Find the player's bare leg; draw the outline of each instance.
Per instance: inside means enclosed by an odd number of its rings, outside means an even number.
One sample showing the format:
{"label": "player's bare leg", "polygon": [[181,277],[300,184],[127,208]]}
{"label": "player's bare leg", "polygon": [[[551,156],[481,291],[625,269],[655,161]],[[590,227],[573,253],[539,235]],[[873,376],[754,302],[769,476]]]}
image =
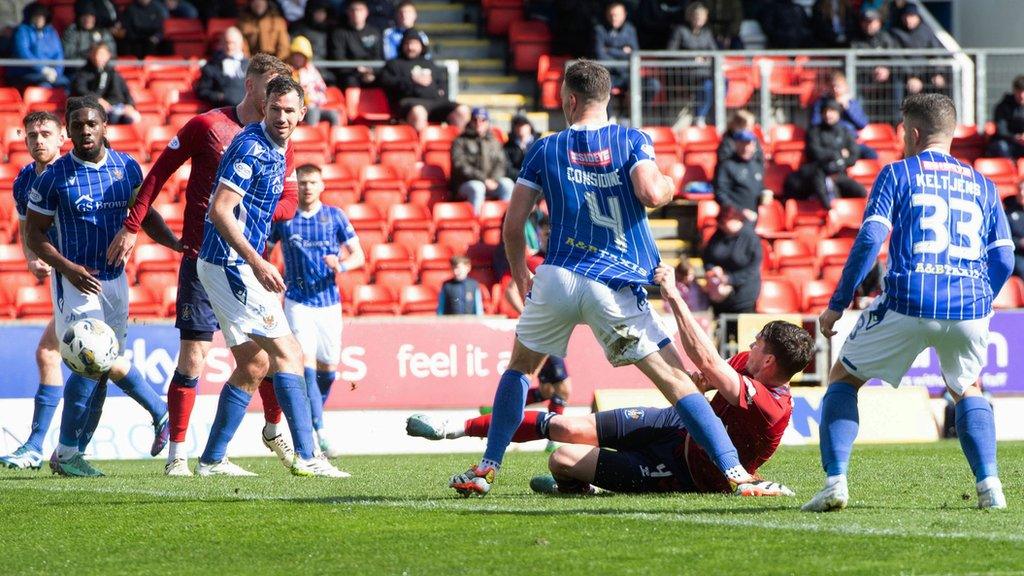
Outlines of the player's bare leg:
{"label": "player's bare leg", "polygon": [[164,473],[169,476],[191,476],[192,473],[188,466],[188,456],[186,444],[187,432],[197,393],[197,385],[204,366],[206,358],[212,345],[210,341],[186,339],[181,339],[180,343],[178,363],[168,390],[168,408],[170,424],[170,440],[167,460]]}
{"label": "player's bare leg", "polygon": [[51,318],[40,338],[35,355],[39,376],[39,385],[35,397],[31,433],[26,442],[11,454],[0,457],[0,466],[15,469],[39,469],[43,463],[42,445],[62,396],[62,388],[61,357],[55,331],[55,321]]}
{"label": "player's bare leg", "polygon": [[956,404],[956,421],[957,435],[964,453],[975,476],[978,499],[978,507],[982,509],[1002,509],[1008,507],[998,474],[996,455],[996,444],[995,429],[992,408],[988,400],[982,393],[979,383],[966,387],[960,395],[946,384]]}
{"label": "player's bare leg", "polygon": [[[546,494],[577,495],[585,495],[594,494],[598,491],[592,484],[596,475],[599,454],[601,448],[580,444],[567,444],[560,447],[550,455],[548,465],[551,475],[537,476],[531,479],[530,486],[533,491]],[[594,439],[596,443],[596,421],[594,427]]]}
{"label": "player's bare leg", "polygon": [[802,507],[803,511],[823,512],[842,509],[847,506],[849,499],[847,472],[852,446],[857,434],[859,425],[859,417],[857,405],[857,394],[865,381],[850,374],[840,360],[835,363],[829,374],[830,385],[822,401],[819,436],[822,464],[827,476],[824,488]]}

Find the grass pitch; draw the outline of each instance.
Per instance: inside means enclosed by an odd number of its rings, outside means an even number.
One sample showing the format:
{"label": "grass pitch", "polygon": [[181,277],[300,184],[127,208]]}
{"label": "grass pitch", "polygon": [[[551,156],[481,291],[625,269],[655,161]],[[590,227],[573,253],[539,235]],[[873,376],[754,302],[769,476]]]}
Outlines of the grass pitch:
{"label": "grass pitch", "polygon": [[510,453],[500,480],[487,499],[456,499],[445,486],[448,476],[469,466],[473,455],[357,457],[339,459],[338,464],[355,475],[348,480],[294,479],[273,459],[239,459],[240,464],[262,475],[258,478],[170,479],[162,476],[162,461],[98,462],[107,479],[65,479],[38,472],[0,471],[0,550],[3,574],[258,574],[625,574],[900,574],[1024,574],[1024,443],[1000,443],[1000,465],[1010,510],[991,512],[977,511],[973,481],[956,441],[921,445],[857,447],[851,469],[851,509],[823,515],[801,513],[798,507],[818,489],[822,480],[816,447],[782,448],[763,473],[796,489],[795,499],[743,499],[725,496],[624,496],[555,498],[533,495],[526,484],[532,475],[546,471],[543,454]]}

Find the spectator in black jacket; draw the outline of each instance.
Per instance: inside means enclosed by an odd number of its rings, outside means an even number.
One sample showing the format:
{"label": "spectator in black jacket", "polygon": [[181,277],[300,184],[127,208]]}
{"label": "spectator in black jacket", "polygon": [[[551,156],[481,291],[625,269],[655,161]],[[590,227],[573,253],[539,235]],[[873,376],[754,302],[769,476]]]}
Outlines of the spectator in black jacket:
{"label": "spectator in black jacket", "polygon": [[640,0],[639,7],[633,19],[640,33],[641,47],[646,50],[658,50],[667,45],[673,28],[685,24],[685,12],[688,2],[687,0]]}
{"label": "spectator in black jacket", "polygon": [[[619,1],[614,1],[606,7],[604,23],[594,26],[594,55],[598,61],[624,61],[628,63],[631,54],[639,50],[639,45],[636,28],[627,21],[627,14],[624,4]],[[629,66],[622,67],[609,67],[613,87],[624,91],[628,89],[630,81]],[[660,82],[654,77],[645,77],[641,79],[644,95],[644,101],[649,102],[653,101],[660,90]]]}
{"label": "spectator in black jacket", "polygon": [[514,181],[518,176],[528,150],[538,135],[534,127],[528,118],[522,115],[517,115],[512,119],[507,141],[503,148],[506,158],[507,176]]}
{"label": "spectator in black jacket", "polygon": [[102,29],[113,29],[119,26],[119,16],[117,4],[112,0],[76,0],[75,7],[76,14],[86,7],[91,8],[96,17],[96,27]]}
{"label": "spectator in black jacket", "polygon": [[788,177],[786,183],[786,196],[804,200],[812,194],[818,198],[826,210],[830,209],[832,200],[837,197],[866,197],[866,191],[860,184],[846,175],[846,170],[858,160],[859,148],[853,136],[840,122],[843,106],[833,99],[824,103],[822,107],[822,123],[812,127],[807,134],[805,154],[806,160],[804,165],[796,172]]}
{"label": "spectator in black jacket", "polygon": [[988,155],[995,157],[1003,157],[1016,159],[1024,156],[1024,74],[1015,78],[1012,85],[1012,93],[1007,93],[997,105],[994,112],[994,119],[996,130],[989,144]]}
{"label": "spectator in black jacket", "polygon": [[813,5],[811,17],[811,27],[818,46],[825,48],[841,48],[850,46],[850,33],[856,25],[856,16],[857,10],[853,5],[853,0],[817,0]]}
{"label": "spectator in black jacket", "polygon": [[[891,33],[901,48],[910,49],[940,49],[944,48],[932,29],[922,22],[917,4],[907,4],[902,10],[898,25],[892,28]],[[929,90],[940,91],[945,88],[947,83],[945,77],[940,73],[933,73],[925,68],[917,68],[906,71],[906,92],[913,95],[921,92],[926,88],[925,79],[930,81]],[[897,93],[898,101],[902,101],[902,95]]]}
{"label": "spectator in black jacket", "polygon": [[[382,31],[368,23],[369,10],[365,0],[350,0],[347,9],[347,24],[332,33],[331,43],[333,52],[331,58],[335,60],[383,60]],[[339,85],[345,87],[365,87],[373,85],[377,80],[377,72],[371,67],[362,66],[354,69],[339,69],[337,76]]]}
{"label": "spectator in black jacket", "polygon": [[1011,238],[1014,245],[1014,253],[1015,259],[1014,274],[1024,280],[1024,179],[1018,185],[1018,191],[1016,195],[1007,198],[1004,202],[1004,206],[1010,229]]}
{"label": "spectator in black jacket", "polygon": [[722,49],[735,50],[744,48],[740,37],[740,29],[744,16],[743,3],[739,0],[703,0],[709,11],[709,25],[717,43]]}
{"label": "spectator in black jacket", "polygon": [[380,82],[387,95],[393,115],[398,119],[405,120],[420,133],[429,123],[446,121],[462,131],[469,121],[470,111],[468,107],[449,100],[441,81],[442,77],[440,71],[426,56],[426,50],[418,30],[410,28],[401,41],[399,57],[387,62],[381,73]]}
{"label": "spectator in black jacket", "polygon": [[757,137],[752,131],[744,130],[732,133],[729,137],[734,141],[734,153],[729,157],[717,163],[714,178],[714,188],[715,200],[723,209],[730,207],[739,210],[748,221],[755,222],[758,216],[758,207],[766,197],[770,199],[770,193],[766,194],[763,181],[764,175],[763,160],[757,158]]}
{"label": "spectator in black jacket", "polygon": [[[879,10],[869,9],[863,12],[860,19],[859,26],[851,42],[851,48],[862,50],[891,50],[899,48],[898,42],[883,28],[883,19]],[[895,86],[892,67],[880,64],[874,66],[869,74],[865,71],[858,75],[859,84],[858,91],[863,101],[895,103],[895,106],[890,105],[893,115],[899,102],[895,94]]]}
{"label": "spectator in black jacket", "polygon": [[768,48],[781,49],[808,48],[813,42],[808,17],[803,7],[799,5],[793,0],[776,0],[765,8],[760,22],[767,39]]}
{"label": "spectator in black jacket", "polygon": [[112,124],[131,124],[139,121],[142,117],[134,107],[134,102],[126,82],[110,63],[111,51],[105,43],[101,42],[94,45],[89,52],[86,65],[77,72],[71,83],[71,96],[94,96],[105,109],[108,117],[108,122]]}
{"label": "spectator in black jacket", "polygon": [[82,59],[86,58],[92,46],[99,42],[107,43],[113,57],[117,56],[113,37],[110,30],[97,27],[95,9],[90,3],[78,9],[76,13],[76,21],[63,31],[62,42],[65,59]]}
{"label": "spectator in black jacket", "polygon": [[235,106],[241,102],[245,93],[245,75],[249,60],[244,51],[245,45],[245,38],[236,27],[230,27],[224,32],[222,49],[217,51],[201,70],[201,75],[195,86],[196,97],[214,107]]}
{"label": "spectator in black jacket", "polygon": [[717,229],[709,239],[702,254],[707,282],[707,291],[714,314],[753,312],[760,293],[762,252],[760,239],[755,232],[752,224],[747,222],[740,211],[732,207],[726,207],[720,212],[717,221]]}
{"label": "spectator in black jacket", "polygon": [[163,25],[169,14],[163,4],[154,0],[135,0],[121,14],[119,22],[123,27],[124,33],[121,53],[134,55],[140,58],[149,55],[159,55],[168,53],[168,46],[164,39]]}

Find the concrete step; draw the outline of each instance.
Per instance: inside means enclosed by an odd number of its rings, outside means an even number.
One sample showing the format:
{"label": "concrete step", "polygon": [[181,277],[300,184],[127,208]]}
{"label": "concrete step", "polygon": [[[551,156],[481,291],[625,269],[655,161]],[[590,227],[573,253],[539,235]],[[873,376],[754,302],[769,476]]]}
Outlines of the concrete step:
{"label": "concrete step", "polygon": [[509,75],[491,75],[461,74],[460,79],[460,91],[467,93],[521,94],[532,95],[536,90],[535,84],[519,76]]}
{"label": "concrete step", "polygon": [[[499,127],[507,133],[510,129],[511,125],[511,121],[514,116],[524,112],[503,110],[495,111],[490,109],[491,124]],[[547,112],[525,112],[526,116],[540,133],[548,132],[550,120]]]}
{"label": "concrete step", "polygon": [[478,28],[476,24],[458,21],[460,22],[440,22],[417,24],[416,27],[426,32],[432,42],[443,37],[477,38],[478,34]]}
{"label": "concrete step", "polygon": [[678,229],[679,225],[678,220],[661,218],[650,218],[649,221],[655,241],[662,239],[675,239],[679,237]]}
{"label": "concrete step", "polygon": [[505,44],[478,38],[441,38],[432,41],[432,48],[435,58],[442,59],[499,59],[503,61],[506,57],[507,49]]}
{"label": "concrete step", "polygon": [[462,22],[466,21],[466,10],[463,4],[440,2],[416,3],[417,15],[417,28],[427,24],[446,22]]}
{"label": "concrete step", "polygon": [[463,75],[497,75],[502,76],[506,74],[506,66],[504,60],[496,58],[468,58],[464,59],[460,59],[460,70]]}
{"label": "concrete step", "polygon": [[529,97],[519,94],[470,93],[460,93],[458,97],[458,102],[471,106],[481,106],[494,109],[503,109],[507,111],[514,111],[532,106],[533,99]]}

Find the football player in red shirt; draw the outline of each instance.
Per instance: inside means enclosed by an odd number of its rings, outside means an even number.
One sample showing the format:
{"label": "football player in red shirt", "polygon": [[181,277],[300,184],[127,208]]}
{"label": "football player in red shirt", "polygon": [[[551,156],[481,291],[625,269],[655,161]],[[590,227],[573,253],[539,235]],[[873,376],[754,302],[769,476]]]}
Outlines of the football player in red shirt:
{"label": "football player in red shirt", "polygon": [[[136,242],[139,228],[155,198],[166,182],[186,161],[193,161],[186,189],[182,243],[184,254],[179,271],[175,324],[180,334],[179,360],[168,391],[168,403],[170,419],[170,446],[165,472],[169,476],[191,476],[187,461],[185,441],[190,415],[195,401],[196,389],[215,332],[219,328],[208,298],[196,274],[196,263],[203,236],[204,222],[221,156],[235,136],[245,125],[263,120],[266,83],[278,76],[291,76],[291,68],[275,56],[258,54],[251,58],[245,76],[246,95],[237,106],[219,108],[197,115],[182,127],[156,161],[144,181],[134,204],[108,251],[108,261],[127,261]],[[265,382],[259,386],[267,422],[262,434],[263,442],[290,468],[292,458],[292,448],[278,430],[281,414],[271,383]],[[290,142],[286,151],[287,173],[283,193],[275,210],[274,220],[288,220],[294,217],[297,205],[297,189],[292,148]]]}
{"label": "football player in red shirt", "polygon": [[[592,493],[598,488],[619,492],[641,493],[658,492],[732,492],[730,483],[688,433],[673,408],[638,407],[611,410],[580,417],[560,416],[542,412],[529,412],[512,440],[519,442],[546,438],[565,443],[552,454],[548,463],[553,476],[537,476],[531,482],[531,488],[542,493]],[[690,376],[704,390],[718,390],[710,405],[723,422],[745,468],[753,474],[775,453],[793,411],[788,381],[808,364],[814,355],[814,340],[804,328],[782,321],[769,322],[753,341],[749,350],[726,361],[690,312],[677,289],[672,268],[662,263],[653,276],[674,313],[684,351],[698,369]],[[410,418],[408,432],[434,439],[486,435],[490,415],[470,419],[459,429],[446,424],[434,425],[433,435],[423,423],[430,421],[418,415]],[[744,496],[793,495],[791,490],[775,483],[752,483],[735,492]]]}

